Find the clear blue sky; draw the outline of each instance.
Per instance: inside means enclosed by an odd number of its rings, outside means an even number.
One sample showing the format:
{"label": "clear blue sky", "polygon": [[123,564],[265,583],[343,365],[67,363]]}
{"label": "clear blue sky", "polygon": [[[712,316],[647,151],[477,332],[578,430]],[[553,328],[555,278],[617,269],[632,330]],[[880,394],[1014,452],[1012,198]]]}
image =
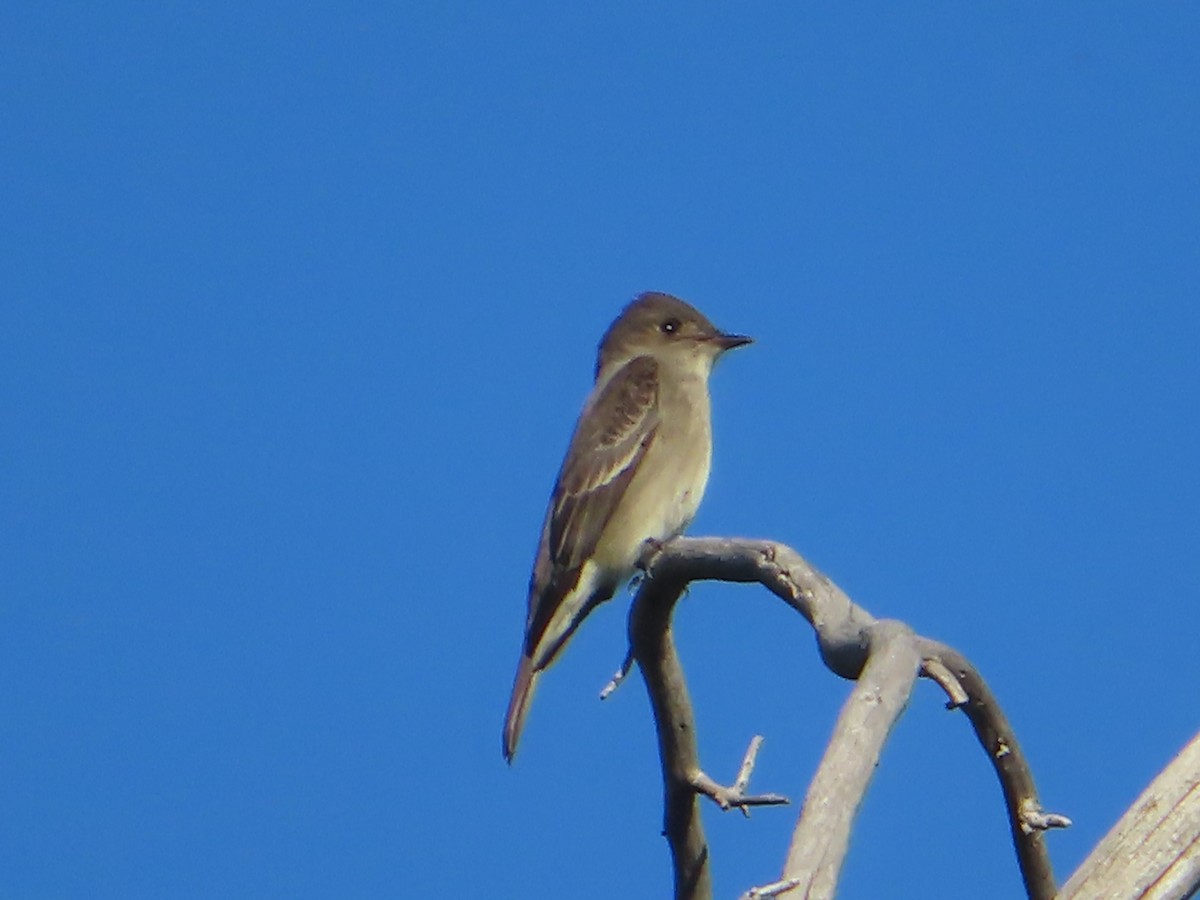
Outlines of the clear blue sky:
{"label": "clear blue sky", "polygon": [[[595,696],[624,653],[624,597],[597,613],[541,687],[515,767],[501,763],[499,729],[520,642],[528,571],[549,488],[589,382],[596,339],[626,299],[649,287],[688,297],[723,327],[759,337],[717,369],[714,478],[692,533],[771,537],[793,545],[877,615],[901,618],[965,651],[991,680],[1029,753],[1047,806],[1077,821],[1049,842],[1063,877],[1200,724],[1200,420],[1200,12],[1194,4],[728,4],[432,4],[7,4],[0,25],[0,896],[20,898],[489,896],[664,897],[669,881],[652,726],[638,680],[602,705]],[[965,721],[922,683],[876,776],[847,865],[844,897],[1008,897],[1020,891],[997,788]],[[800,798],[848,687],[819,667],[809,629],[760,589],[698,585],[681,608],[678,625],[709,773],[728,780],[754,732],[767,737],[754,785]],[[718,895],[727,898],[778,873],[796,809],[709,817]]]}

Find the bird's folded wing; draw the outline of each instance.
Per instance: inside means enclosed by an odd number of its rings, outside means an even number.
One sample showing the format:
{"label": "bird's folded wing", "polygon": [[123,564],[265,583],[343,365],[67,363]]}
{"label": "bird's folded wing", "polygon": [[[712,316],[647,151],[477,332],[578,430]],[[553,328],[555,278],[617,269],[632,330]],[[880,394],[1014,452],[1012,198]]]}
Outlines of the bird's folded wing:
{"label": "bird's folded wing", "polygon": [[531,584],[527,640],[534,645],[565,594],[573,587],[580,567],[593,553],[599,539],[658,431],[659,368],[653,358],[644,356],[632,359],[608,381],[581,416],[553,493],[542,534]]}

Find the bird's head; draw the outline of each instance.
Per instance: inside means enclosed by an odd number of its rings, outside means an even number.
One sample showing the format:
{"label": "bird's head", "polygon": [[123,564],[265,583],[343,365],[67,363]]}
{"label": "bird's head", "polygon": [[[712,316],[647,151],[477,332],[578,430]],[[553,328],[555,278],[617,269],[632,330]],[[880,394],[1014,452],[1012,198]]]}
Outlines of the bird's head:
{"label": "bird's head", "polygon": [[726,351],[753,342],[751,337],[721,332],[699,311],[684,301],[665,293],[647,292],[636,297],[609,327],[600,343],[597,361],[597,376],[638,356],[652,356],[664,363],[679,365],[688,370],[698,369],[706,376],[716,359]]}

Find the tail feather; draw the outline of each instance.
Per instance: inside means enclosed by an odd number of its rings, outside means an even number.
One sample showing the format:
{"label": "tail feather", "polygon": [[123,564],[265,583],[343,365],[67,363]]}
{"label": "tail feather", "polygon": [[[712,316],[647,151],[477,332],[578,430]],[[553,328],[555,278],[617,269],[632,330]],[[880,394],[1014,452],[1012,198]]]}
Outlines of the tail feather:
{"label": "tail feather", "polygon": [[514,681],[511,697],[506,716],[503,734],[503,753],[506,761],[511,764],[513,760],[538,679],[539,671],[535,670],[531,657],[523,654],[520,661]]}
{"label": "tail feather", "polygon": [[583,620],[595,606],[611,597],[619,581],[604,576],[592,561],[587,561],[578,569],[567,572],[540,594],[536,604],[531,601],[531,607],[537,611],[528,624],[522,655],[517,671],[503,731],[503,748],[505,759],[512,763],[540,673],[553,663]]}

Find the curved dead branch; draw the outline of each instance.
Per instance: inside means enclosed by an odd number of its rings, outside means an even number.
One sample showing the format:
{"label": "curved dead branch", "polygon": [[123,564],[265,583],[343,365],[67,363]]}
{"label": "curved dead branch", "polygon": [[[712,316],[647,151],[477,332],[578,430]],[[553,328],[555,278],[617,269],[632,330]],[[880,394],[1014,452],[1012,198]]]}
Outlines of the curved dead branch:
{"label": "curved dead branch", "polygon": [[832,672],[857,682],[806,798],[781,879],[746,896],[824,897],[833,895],[848,846],[850,828],[889,732],[906,704],[916,675],[932,678],[947,693],[950,707],[965,711],[1002,784],[1022,876],[1031,899],[1050,900],[1057,890],[1043,839],[1044,829],[1070,824],[1066,817],[1042,813],[1031,773],[1010,726],[982,678],[965,657],[945,645],[917,635],[902,623],[875,619],[791,548],[774,542],[719,538],[680,538],[647,550],[646,575],[632,606],[629,621],[631,653],[643,675],[654,710],[664,781],[665,833],[672,853],[676,900],[711,897],[709,853],[697,803],[707,781],[700,763],[691,703],[671,632],[671,619],[676,602],[691,581],[759,582],[782,599],[813,625],[822,659]]}

